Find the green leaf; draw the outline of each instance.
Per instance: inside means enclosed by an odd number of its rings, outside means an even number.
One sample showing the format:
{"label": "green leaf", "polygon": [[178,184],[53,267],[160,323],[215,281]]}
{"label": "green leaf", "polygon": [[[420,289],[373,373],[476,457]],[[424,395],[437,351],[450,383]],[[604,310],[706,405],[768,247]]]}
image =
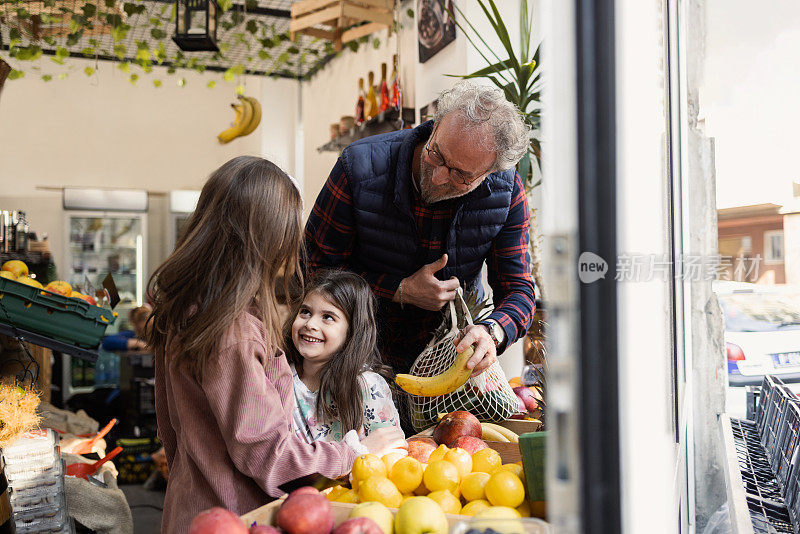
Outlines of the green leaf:
{"label": "green leaf", "polygon": [[269,53],[264,50],[259,50],[258,55],[258,57],[262,60],[266,60],[271,58],[271,56]]}
{"label": "green leaf", "polygon": [[235,76],[230,68],[223,73],[223,77],[224,81],[229,82],[233,82],[235,78]]}
{"label": "green leaf", "polygon": [[89,66],[88,66],[84,69],[84,73],[87,75],[85,76],[91,76],[95,73],[95,69]]}
{"label": "green leaf", "polygon": [[139,77],[137,73],[136,75],[135,73],[130,75],[129,80],[131,84],[135,84]]}
{"label": "green leaf", "polygon": [[246,25],[246,31],[247,31],[252,34],[256,34],[258,30],[258,26],[257,22],[253,19],[249,19]]}
{"label": "green leaf", "polygon": [[218,4],[220,8],[223,12],[225,12],[229,10],[233,7],[233,0],[218,0]]}
{"label": "green leaf", "polygon": [[116,5],[116,0],[104,0],[105,7],[110,8],[114,8]]}
{"label": "green leaf", "polygon": [[413,19],[415,14],[413,9],[412,8],[408,8],[410,9],[407,9],[406,14],[408,17]]}
{"label": "green leaf", "polygon": [[375,49],[379,49],[381,45],[381,43],[380,39],[376,38],[374,38],[372,42],[374,50]]}
{"label": "green leaf", "polygon": [[173,66],[169,66],[167,69],[167,74],[170,75],[175,74],[176,72],[176,68]]}
{"label": "green leaf", "polygon": [[11,28],[10,29],[9,36],[10,40],[19,40],[21,39],[21,35],[18,29],[14,27],[13,27]]}
{"label": "green leaf", "polygon": [[125,45],[123,44],[116,44],[114,47],[114,55],[120,59],[121,60],[125,59],[127,53],[127,49]]}
{"label": "green leaf", "polygon": [[113,38],[115,42],[121,41],[125,39],[130,28],[130,26],[123,24],[112,28],[111,33]]}
{"label": "green leaf", "polygon": [[153,82],[154,87],[158,88],[162,86],[162,81],[159,79],[154,79]]}
{"label": "green leaf", "polygon": [[42,51],[40,47],[36,45],[31,44],[26,47],[20,47],[15,49],[12,57],[21,60],[32,61],[38,59],[42,56]]}
{"label": "green leaf", "polygon": [[81,50],[81,54],[85,56],[90,57],[94,56],[96,53],[96,48],[86,47]]}
{"label": "green leaf", "polygon": [[44,6],[47,7],[55,7],[56,5],[56,1],[54,0],[44,0]]}
{"label": "green leaf", "polygon": [[216,81],[212,80],[210,80],[207,84],[207,88],[212,89],[216,86]]}
{"label": "green leaf", "polygon": [[138,4],[130,2],[125,2],[123,6],[123,10],[129,17],[135,14],[141,14],[145,12],[146,6],[142,4]]}
{"label": "green leaf", "polygon": [[294,55],[298,54],[300,50],[296,46],[292,46],[287,49],[287,51],[288,53]]}
{"label": "green leaf", "polygon": [[180,87],[184,87],[186,85],[186,81],[185,78],[182,78],[177,81],[177,85]]}
{"label": "green leaf", "polygon": [[22,8],[17,8],[16,13],[18,19],[22,20],[26,20],[30,19],[30,14],[26,9]]}
{"label": "green leaf", "polygon": [[54,37],[50,36],[45,36],[44,38],[43,36],[43,41],[50,46],[56,46],[56,40]]}
{"label": "green leaf", "polygon": [[24,77],[25,74],[24,71],[20,71],[18,70],[12,69],[9,74],[8,77],[9,80],[15,80]]}
{"label": "green leaf", "polygon": [[130,71],[130,63],[128,62],[123,62],[118,65],[118,69],[122,71],[122,72],[129,73]]}
{"label": "green leaf", "polygon": [[95,16],[97,12],[96,4],[86,2],[82,7],[83,15],[87,20]]}
{"label": "green leaf", "polygon": [[162,23],[162,22],[161,18],[157,17],[149,17],[149,22],[152,26],[156,27],[160,27]]}
{"label": "green leaf", "polygon": [[82,28],[81,30],[77,31],[78,32],[71,33],[67,36],[66,43],[67,46],[74,46],[78,43],[84,32]]}
{"label": "green leaf", "polygon": [[167,33],[163,30],[159,28],[152,28],[150,32],[150,35],[155,39],[159,40],[163,39],[167,37]]}
{"label": "green leaf", "polygon": [[44,82],[48,82],[52,80],[52,75],[46,74],[44,76],[43,74],[41,78]]}
{"label": "green leaf", "polygon": [[159,64],[163,63],[167,58],[166,48],[163,42],[159,42],[157,46],[153,52],[153,55]]}
{"label": "green leaf", "polygon": [[100,46],[99,40],[92,38],[88,40],[89,45],[96,48]]}
{"label": "green leaf", "polygon": [[67,78],[69,73],[63,72],[59,74],[58,77],[59,80],[63,80]]}

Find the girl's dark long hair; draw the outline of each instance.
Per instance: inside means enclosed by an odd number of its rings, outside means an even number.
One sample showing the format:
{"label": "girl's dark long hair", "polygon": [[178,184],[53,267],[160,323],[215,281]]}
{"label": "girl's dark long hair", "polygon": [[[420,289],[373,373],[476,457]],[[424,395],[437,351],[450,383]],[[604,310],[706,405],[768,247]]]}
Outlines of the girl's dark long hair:
{"label": "girl's dark long hair", "polygon": [[[382,364],[377,346],[377,331],[375,319],[375,298],[370,287],[362,277],[352,272],[340,270],[321,270],[316,272],[306,287],[305,296],[315,292],[328,300],[344,313],[348,322],[347,338],[343,346],[322,368],[316,406],[316,415],[320,421],[329,423],[337,420],[341,422],[342,433],[360,429],[364,422],[364,392],[366,385],[361,374],[365,371],[377,372],[387,378],[392,377],[390,368]],[[298,311],[299,304],[284,325],[284,337],[287,355],[302,378],[303,358],[297,351],[292,341],[291,328]]]}
{"label": "girl's dark long hair", "polygon": [[169,364],[186,363],[200,380],[210,362],[209,357],[223,347],[218,346],[224,334],[245,311],[250,311],[263,320],[267,342],[276,348],[281,342],[281,327],[275,292],[276,281],[283,275],[286,284],[293,279],[302,283],[299,267],[302,201],[298,190],[287,175],[273,163],[260,157],[242,156],[230,160],[212,173],[203,188],[197,206],[173,252],[155,271],[149,281],[148,290],[153,302],[153,310],[147,330],[147,343],[157,352],[165,354]]}

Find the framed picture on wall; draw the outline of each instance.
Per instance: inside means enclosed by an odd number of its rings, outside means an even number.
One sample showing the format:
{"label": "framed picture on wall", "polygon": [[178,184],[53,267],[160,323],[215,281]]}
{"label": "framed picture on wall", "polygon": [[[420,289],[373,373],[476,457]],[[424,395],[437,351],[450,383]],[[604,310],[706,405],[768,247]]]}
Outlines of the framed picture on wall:
{"label": "framed picture on wall", "polygon": [[[451,13],[455,14],[453,0],[417,0],[417,18],[419,61],[424,63],[449,44],[455,40],[456,25]],[[447,6],[446,10],[443,4]]]}

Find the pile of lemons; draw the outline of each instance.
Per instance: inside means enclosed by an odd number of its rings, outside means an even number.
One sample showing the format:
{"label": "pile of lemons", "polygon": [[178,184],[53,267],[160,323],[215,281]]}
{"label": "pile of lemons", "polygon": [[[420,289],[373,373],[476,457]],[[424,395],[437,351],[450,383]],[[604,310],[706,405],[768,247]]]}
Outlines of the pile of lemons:
{"label": "pile of lemons", "polygon": [[464,449],[447,447],[441,444],[430,456],[428,463],[424,464],[400,451],[389,453],[381,458],[371,454],[362,455],[355,460],[352,470],[352,490],[340,486],[332,489],[326,496],[332,501],[350,503],[378,502],[390,508],[397,508],[414,496],[424,496],[436,502],[444,513],[474,516],[485,510],[497,507],[515,510],[519,517],[530,517],[530,509],[525,496],[525,478],[521,462],[504,465],[498,452],[490,448],[482,449],[471,455]]}

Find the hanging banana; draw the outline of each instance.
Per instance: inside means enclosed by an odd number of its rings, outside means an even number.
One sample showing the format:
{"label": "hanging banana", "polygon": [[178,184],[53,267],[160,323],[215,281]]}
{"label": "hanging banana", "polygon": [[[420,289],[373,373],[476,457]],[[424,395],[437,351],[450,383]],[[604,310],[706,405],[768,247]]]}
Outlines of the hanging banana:
{"label": "hanging banana", "polygon": [[255,98],[249,97],[239,96],[239,102],[230,105],[235,111],[235,117],[233,122],[229,128],[220,133],[217,137],[221,144],[225,144],[231,141],[237,137],[245,136],[254,131],[260,122],[261,118],[261,106]]}
{"label": "hanging banana", "polygon": [[472,347],[468,347],[465,351],[458,354],[450,367],[440,374],[429,377],[421,377],[405,374],[398,374],[395,379],[397,385],[410,394],[425,397],[432,397],[441,396],[453,392],[464,384],[469,378],[473,371],[465,366],[474,352]]}
{"label": "hanging banana", "polygon": [[239,136],[242,137],[247,135],[253,132],[257,128],[260,123],[262,113],[260,104],[255,98],[242,96],[242,100],[245,100],[249,102],[251,106],[253,111],[253,115],[250,121],[243,131]]}

